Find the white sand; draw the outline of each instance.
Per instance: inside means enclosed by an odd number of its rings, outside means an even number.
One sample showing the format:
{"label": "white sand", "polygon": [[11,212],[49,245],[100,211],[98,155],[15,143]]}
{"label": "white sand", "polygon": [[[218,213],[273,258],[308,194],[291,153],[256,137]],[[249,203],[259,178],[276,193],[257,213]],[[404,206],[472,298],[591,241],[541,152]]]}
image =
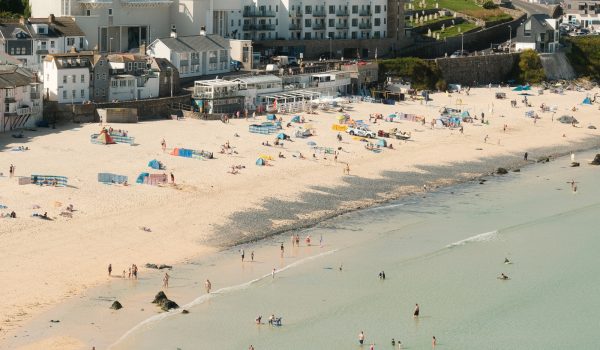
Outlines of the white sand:
{"label": "white sand", "polygon": [[[226,125],[219,122],[194,120],[145,122],[137,124],[113,124],[114,129],[125,128],[136,138],[137,146],[90,144],[89,135],[100,131],[97,123],[75,128],[64,128],[50,134],[45,130],[25,134],[34,138],[23,143],[7,134],[0,137],[5,147],[0,156],[0,168],[4,175],[0,180],[0,203],[9,207],[1,212],[16,211],[18,219],[0,219],[0,267],[4,281],[0,288],[1,336],[5,337],[31,317],[70,297],[79,295],[89,287],[108,281],[106,266],[112,262],[114,275],[134,263],[141,267],[147,262],[172,264],[189,257],[213,253],[217,250],[202,243],[217,233],[211,226],[226,224],[231,213],[257,207],[268,197],[295,199],[311,185],[329,186],[340,185],[344,162],[349,162],[353,176],[379,178],[384,170],[409,171],[423,165],[446,165],[503,155],[522,157],[523,153],[539,147],[564,146],[599,135],[599,131],[587,129],[588,124],[600,125],[597,106],[579,106],[586,93],[569,91],[564,95],[549,94],[528,97],[535,108],[524,108],[516,92],[502,89],[509,97],[505,100],[496,100],[493,95],[499,89],[472,89],[470,96],[436,94],[430,107],[414,101],[393,106],[367,103],[355,104],[350,116],[367,121],[369,113],[381,113],[385,116],[396,111],[424,115],[428,121],[437,116],[440,106],[463,108],[478,116],[484,112],[491,125],[465,124],[464,136],[456,130],[434,129],[412,122],[384,123],[373,126],[372,130],[396,128],[412,132],[414,142],[402,143],[392,140],[395,149],[376,154],[365,150],[364,144],[344,135],[344,141],[339,145],[331,126],[339,113],[334,112],[305,115],[318,130],[318,136],[286,142],[284,149],[260,146],[263,141],[273,142],[275,135],[250,134],[247,127],[253,121],[233,120]],[[173,170],[178,188],[133,184],[139,172],[157,173],[146,165],[154,157],[167,165],[167,173]],[[69,188],[42,187],[31,185],[19,186],[16,178],[7,178],[10,163],[15,164],[17,177],[33,174],[68,176]],[[165,137],[168,148],[181,147],[214,151],[217,159],[205,161],[171,156],[161,151],[160,140]],[[315,141],[319,146],[344,147],[337,164],[332,158],[314,160],[306,141]],[[538,106],[542,103],[559,106],[555,118],[565,114],[574,115],[580,122],[579,129],[550,120],[552,113],[541,113]],[[129,176],[129,187],[103,185],[97,182],[97,172],[110,172]],[[275,160],[267,167],[256,166],[255,161],[259,154],[270,154]],[[78,348],[82,345],[75,339],[58,339],[58,348]],[[230,141],[238,154],[230,155],[218,154],[220,144]],[[71,202],[77,210],[71,220],[58,214]],[[56,220],[50,222],[30,217],[32,212],[46,212]],[[535,109],[542,118],[534,125],[533,119],[524,117],[524,111]],[[246,167],[236,176],[227,173],[231,166],[240,164]],[[19,145],[27,145],[32,150],[14,153],[8,149]],[[509,107],[512,98],[519,100],[519,109]],[[153,232],[140,231],[139,226],[148,226]],[[300,151],[307,160],[292,157]],[[286,159],[276,159],[279,150],[285,155]],[[463,106],[456,106],[457,98],[462,99]],[[508,132],[503,132],[503,124],[508,124]],[[579,111],[569,111],[576,104]],[[35,203],[42,209],[31,209]],[[291,136],[293,130],[283,130]],[[291,118],[283,115],[285,123]],[[489,111],[494,104],[493,116]]]}

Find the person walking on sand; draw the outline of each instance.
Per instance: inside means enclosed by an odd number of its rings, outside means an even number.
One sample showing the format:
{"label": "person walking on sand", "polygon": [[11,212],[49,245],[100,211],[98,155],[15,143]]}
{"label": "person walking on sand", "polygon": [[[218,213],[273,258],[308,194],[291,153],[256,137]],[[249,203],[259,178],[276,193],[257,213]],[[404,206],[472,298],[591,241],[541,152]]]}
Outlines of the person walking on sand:
{"label": "person walking on sand", "polygon": [[169,279],[170,277],[168,273],[165,273],[165,274],[163,278],[163,288],[168,288],[169,284]]}
{"label": "person walking on sand", "polygon": [[525,152],[524,155],[524,161],[527,161],[528,159],[528,152]]}
{"label": "person walking on sand", "polygon": [[487,143],[488,138],[489,140],[489,135],[486,135],[484,138],[484,143]]}
{"label": "person walking on sand", "polygon": [[254,262],[254,251],[252,251],[251,254],[251,261]]}
{"label": "person walking on sand", "polygon": [[346,175],[350,175],[350,168],[349,163],[346,163],[344,170],[344,174]]}
{"label": "person walking on sand", "polygon": [[282,242],[280,248],[281,256],[280,254],[281,258],[283,258],[284,254],[284,246]]}
{"label": "person walking on sand", "polygon": [[361,331],[358,336],[358,340],[360,345],[362,346],[364,342],[365,338],[364,332],[362,331]]}
{"label": "person walking on sand", "polygon": [[244,262],[245,254],[243,247],[241,250],[240,248],[241,261]]}
{"label": "person walking on sand", "polygon": [[15,169],[15,167],[12,163],[9,168],[9,176],[11,179],[14,175]]}
{"label": "person walking on sand", "polygon": [[109,264],[108,267],[108,276],[111,276],[112,270],[112,264]]}
{"label": "person walking on sand", "polygon": [[272,271],[272,278],[274,279],[276,271],[276,268],[273,268]]}
{"label": "person walking on sand", "polygon": [[420,313],[420,308],[418,303],[417,302],[413,313],[413,318],[418,318]]}
{"label": "person walking on sand", "polygon": [[212,286],[212,285],[208,278],[205,283],[205,285],[206,293],[209,294],[211,290]]}
{"label": "person walking on sand", "polygon": [[437,340],[435,336],[433,336],[432,339],[432,347],[434,350],[437,344]]}
{"label": "person walking on sand", "polygon": [[170,172],[170,176],[172,184],[175,184],[175,178],[173,172]]}
{"label": "person walking on sand", "polygon": [[164,138],[161,141],[161,147],[164,153],[166,150],[166,142]]}

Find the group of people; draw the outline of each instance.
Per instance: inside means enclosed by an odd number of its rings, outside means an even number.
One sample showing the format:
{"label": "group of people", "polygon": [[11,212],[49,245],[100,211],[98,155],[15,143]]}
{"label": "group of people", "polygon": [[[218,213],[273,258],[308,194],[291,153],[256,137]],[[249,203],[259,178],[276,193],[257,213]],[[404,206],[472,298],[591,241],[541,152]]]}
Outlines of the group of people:
{"label": "group of people", "polygon": [[[123,270],[121,276],[123,279],[128,278],[128,279],[132,279],[132,278],[137,280],[138,276],[138,268],[136,264],[133,264],[129,267],[129,271],[127,275],[126,270]],[[108,270],[108,276],[112,276],[112,273],[113,269],[112,264],[109,263],[107,270]]]}

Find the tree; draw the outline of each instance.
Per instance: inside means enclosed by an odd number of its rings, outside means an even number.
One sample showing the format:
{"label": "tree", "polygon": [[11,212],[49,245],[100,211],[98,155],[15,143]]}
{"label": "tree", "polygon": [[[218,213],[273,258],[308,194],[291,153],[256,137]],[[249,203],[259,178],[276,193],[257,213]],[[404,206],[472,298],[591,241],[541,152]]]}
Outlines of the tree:
{"label": "tree", "polygon": [[391,75],[403,78],[411,82],[412,87],[416,89],[435,89],[446,85],[440,70],[434,62],[428,61],[419,58],[409,57],[405,58],[399,58],[384,60],[380,61],[379,67],[380,81],[384,79],[386,75]]}
{"label": "tree", "polygon": [[545,79],[545,74],[544,69],[542,65],[541,60],[537,52],[533,50],[529,49],[521,53],[518,65],[519,69],[519,77],[522,82],[527,83],[539,83]]}
{"label": "tree", "polygon": [[31,7],[28,0],[0,0],[0,16],[6,18],[17,18],[20,16],[27,18],[31,17]]}

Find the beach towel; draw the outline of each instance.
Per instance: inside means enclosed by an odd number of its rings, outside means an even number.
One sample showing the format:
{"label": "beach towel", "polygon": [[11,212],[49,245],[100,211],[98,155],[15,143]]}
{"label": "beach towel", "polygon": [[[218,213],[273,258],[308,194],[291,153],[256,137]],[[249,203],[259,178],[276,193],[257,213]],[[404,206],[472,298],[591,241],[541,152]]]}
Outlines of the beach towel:
{"label": "beach towel", "polygon": [[151,174],[145,179],[145,183],[151,185],[156,185],[165,184],[168,182],[168,178],[166,174]]}

